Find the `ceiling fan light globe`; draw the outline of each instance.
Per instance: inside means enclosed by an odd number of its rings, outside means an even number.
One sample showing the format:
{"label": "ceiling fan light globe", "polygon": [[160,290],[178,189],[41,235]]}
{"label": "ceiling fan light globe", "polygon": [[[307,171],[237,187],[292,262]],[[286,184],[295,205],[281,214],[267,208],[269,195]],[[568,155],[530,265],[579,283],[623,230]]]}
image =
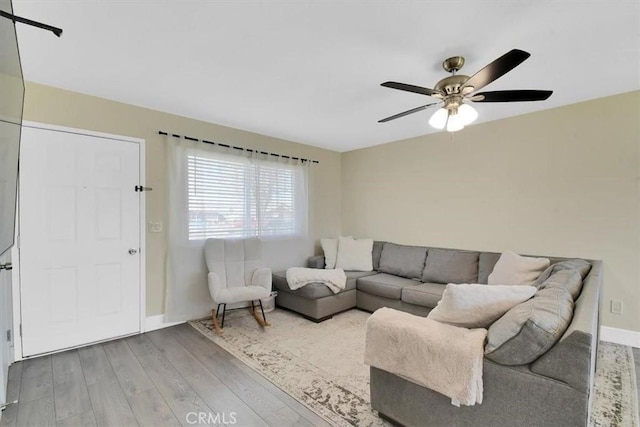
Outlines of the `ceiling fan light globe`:
{"label": "ceiling fan light globe", "polygon": [[444,108],[440,108],[433,114],[429,120],[429,124],[434,128],[439,129],[444,129],[447,123],[448,110]]}
{"label": "ceiling fan light globe", "polygon": [[460,130],[464,128],[464,124],[460,114],[454,114],[450,115],[446,125],[446,130],[450,132],[455,132]]}
{"label": "ceiling fan light globe", "polygon": [[471,106],[467,104],[463,104],[458,107],[458,115],[462,121],[463,125],[469,125],[477,119],[478,115],[477,111]]}

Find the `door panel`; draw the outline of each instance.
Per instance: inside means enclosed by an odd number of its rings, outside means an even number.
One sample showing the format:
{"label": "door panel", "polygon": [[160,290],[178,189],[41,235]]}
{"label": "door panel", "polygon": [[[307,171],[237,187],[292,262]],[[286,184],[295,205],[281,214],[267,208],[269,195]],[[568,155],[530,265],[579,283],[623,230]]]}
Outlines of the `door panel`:
{"label": "door panel", "polygon": [[[8,369],[12,357],[11,353],[12,339],[8,339],[7,335],[7,331],[12,331],[12,292],[11,288],[12,282],[12,276],[11,271],[4,270],[0,270],[0,405],[6,403],[6,389],[8,377]],[[11,251],[7,251],[0,259],[0,264],[4,264],[11,263]]]}
{"label": "door panel", "polygon": [[[140,195],[133,190],[139,183],[139,145],[131,142],[43,129],[23,128],[21,155],[20,218],[21,242],[20,246],[23,341],[23,355],[27,356],[72,347],[140,331]],[[137,254],[128,254],[131,248],[137,249]]]}

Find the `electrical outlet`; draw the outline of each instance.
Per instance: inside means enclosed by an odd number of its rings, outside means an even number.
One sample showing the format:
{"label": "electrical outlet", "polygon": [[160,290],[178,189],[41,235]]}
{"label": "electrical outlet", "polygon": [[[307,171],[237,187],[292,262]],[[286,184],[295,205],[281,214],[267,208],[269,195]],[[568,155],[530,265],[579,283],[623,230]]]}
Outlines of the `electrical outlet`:
{"label": "electrical outlet", "polygon": [[619,300],[611,300],[610,307],[610,309],[611,313],[616,314],[623,314],[623,302]]}
{"label": "electrical outlet", "polygon": [[149,224],[149,231],[153,233],[158,233],[162,232],[163,226],[162,222],[160,221],[150,221]]}

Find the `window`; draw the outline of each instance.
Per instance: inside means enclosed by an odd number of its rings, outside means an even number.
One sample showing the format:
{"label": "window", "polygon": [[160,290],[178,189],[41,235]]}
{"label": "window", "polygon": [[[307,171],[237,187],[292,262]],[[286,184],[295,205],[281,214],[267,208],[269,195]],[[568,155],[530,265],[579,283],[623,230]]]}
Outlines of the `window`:
{"label": "window", "polygon": [[187,155],[188,215],[188,230],[189,240],[200,240],[208,238],[286,236],[290,236],[305,233],[307,211],[306,194],[306,167],[299,165],[285,164],[264,160],[250,159],[214,153],[204,155],[200,153]]}

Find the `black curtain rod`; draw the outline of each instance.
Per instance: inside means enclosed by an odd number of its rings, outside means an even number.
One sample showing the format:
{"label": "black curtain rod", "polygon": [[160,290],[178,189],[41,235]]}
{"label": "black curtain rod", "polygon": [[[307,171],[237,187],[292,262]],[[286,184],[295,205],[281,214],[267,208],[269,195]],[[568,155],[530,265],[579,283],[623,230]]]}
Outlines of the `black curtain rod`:
{"label": "black curtain rod", "polygon": [[241,151],[254,152],[275,157],[279,157],[287,159],[299,160],[303,162],[310,162],[314,163],[319,164],[319,161],[296,157],[284,155],[262,151],[256,150],[220,143],[215,142],[203,139],[200,139],[188,136],[184,136],[177,134],[169,133],[162,131],[158,131],[158,134],[162,135],[171,136],[177,138],[183,138],[190,141],[207,143],[208,144],[217,145],[222,147],[229,148]]}
{"label": "black curtain rod", "polygon": [[11,20],[15,23],[18,22],[53,32],[57,37],[61,37],[63,30],[59,28],[55,27],[39,22],[25,18],[14,15],[10,13],[4,11],[0,11],[0,16]]}

